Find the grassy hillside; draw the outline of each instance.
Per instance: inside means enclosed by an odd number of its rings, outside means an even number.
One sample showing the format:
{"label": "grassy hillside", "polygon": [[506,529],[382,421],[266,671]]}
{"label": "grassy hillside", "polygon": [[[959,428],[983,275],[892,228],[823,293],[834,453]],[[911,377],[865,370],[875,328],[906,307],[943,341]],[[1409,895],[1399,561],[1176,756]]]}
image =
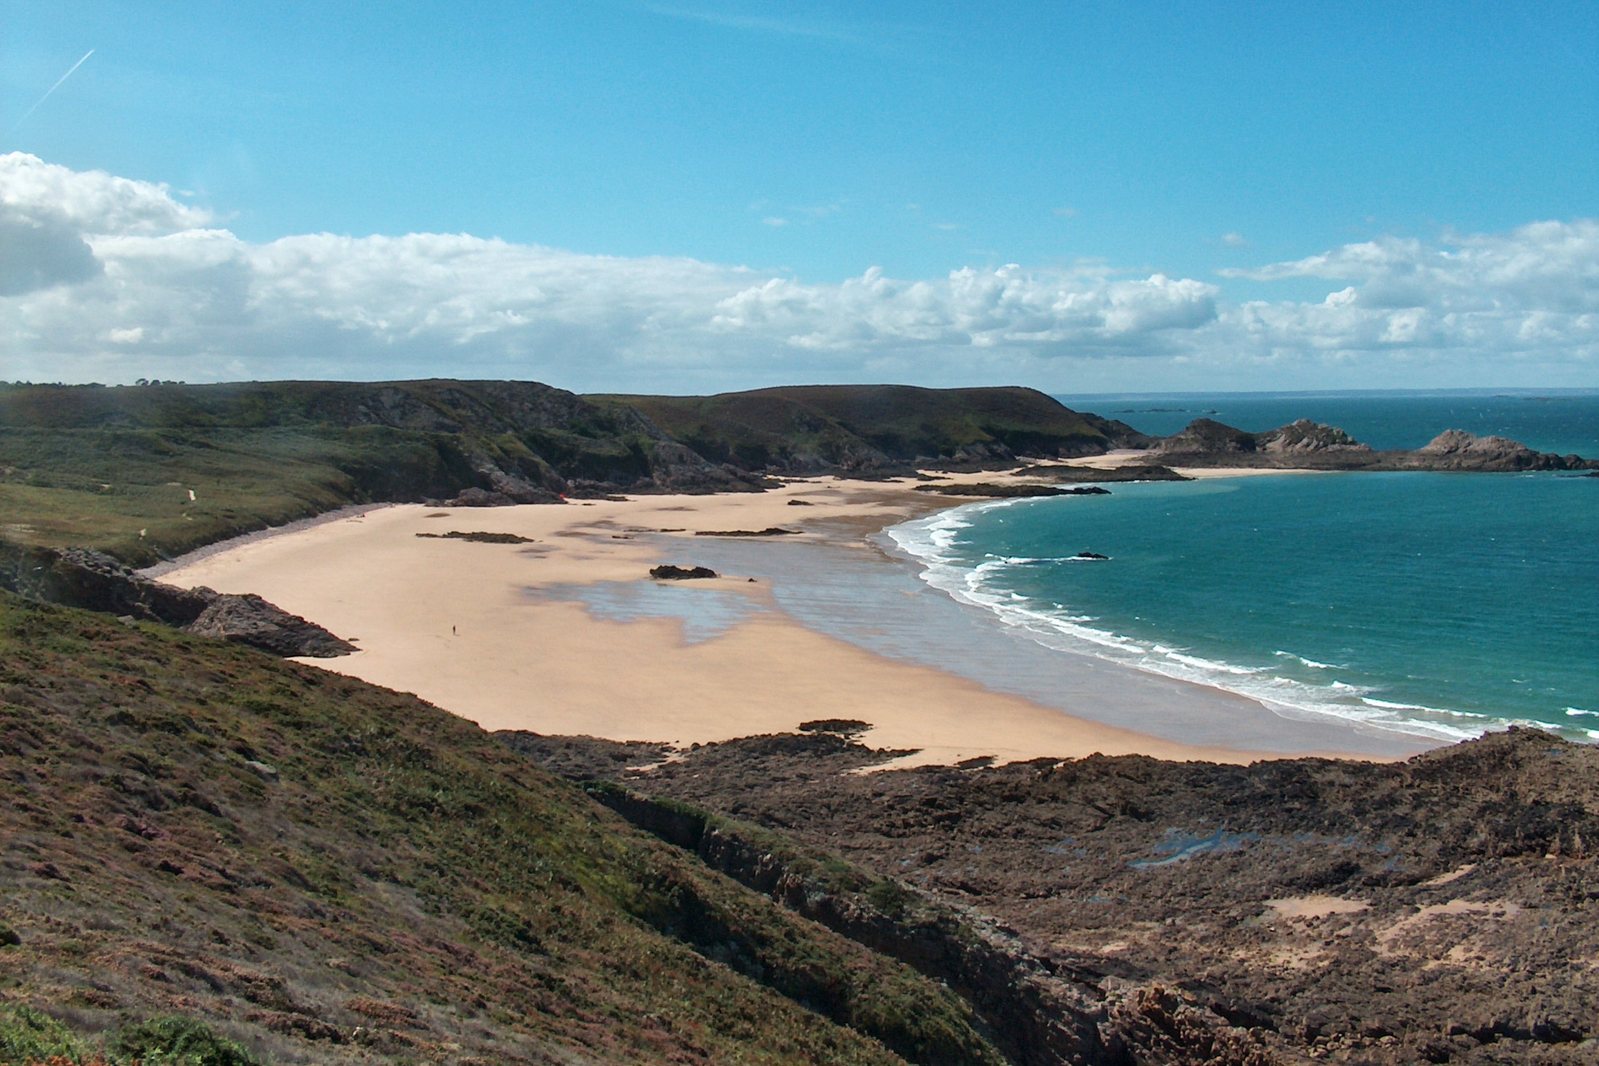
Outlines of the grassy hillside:
{"label": "grassy hillside", "polygon": [[550,502],[569,492],[750,490],[760,481],[746,471],[898,470],[917,458],[978,462],[1016,456],[1093,454],[1130,439],[1128,426],[1070,411],[1037,391],[1017,388],[934,390],[895,386],[810,386],[703,397],[581,397],[537,383],[437,381],[387,383],[275,382],[195,386],[168,384],[127,387],[0,385],[0,540],[22,545],[95,547],[133,564],[147,564],[234,535],[358,503],[449,498],[474,490],[484,502]]}
{"label": "grassy hillside", "polygon": [[448,497],[472,487],[526,500],[546,499],[596,483],[646,488],[672,484],[692,489],[741,486],[673,442],[635,413],[591,404],[578,397],[537,383],[426,381],[382,384],[283,382],[204,386],[0,386],[0,537],[21,544],[95,547],[131,562],[148,562],[243,532],[357,503]]}
{"label": "grassy hillside", "polygon": [[[28,1061],[27,1047],[100,1048],[106,1034],[168,1015],[200,1023],[262,1062],[998,1062],[964,1003],[942,988],[709,872],[692,857],[647,837],[470,725],[419,700],[197,637],[0,596],[0,775],[8,791],[0,825],[0,1064]],[[22,1008],[43,1010],[65,1028],[53,1029]]]}
{"label": "grassy hillside", "polygon": [[1071,411],[1043,393],[1023,388],[924,389],[905,386],[796,386],[699,397],[610,396],[593,398],[634,408],[705,457],[754,469],[840,466],[847,469],[925,458],[983,458],[1017,455],[1075,455],[1100,453],[1135,433],[1126,425]]}

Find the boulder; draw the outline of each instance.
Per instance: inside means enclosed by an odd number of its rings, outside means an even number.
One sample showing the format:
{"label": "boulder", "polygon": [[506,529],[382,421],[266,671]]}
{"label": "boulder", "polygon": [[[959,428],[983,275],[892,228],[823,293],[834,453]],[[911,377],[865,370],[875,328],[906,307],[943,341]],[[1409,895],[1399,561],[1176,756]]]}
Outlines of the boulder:
{"label": "boulder", "polygon": [[702,566],[685,567],[669,564],[652,567],[650,573],[651,578],[658,580],[672,580],[713,579],[719,576],[717,572],[710,568]]}

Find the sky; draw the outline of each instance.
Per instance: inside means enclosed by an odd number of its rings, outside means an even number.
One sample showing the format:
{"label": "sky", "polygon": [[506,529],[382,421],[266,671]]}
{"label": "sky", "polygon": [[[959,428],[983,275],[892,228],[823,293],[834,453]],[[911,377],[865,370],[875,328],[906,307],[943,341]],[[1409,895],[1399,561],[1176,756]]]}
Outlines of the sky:
{"label": "sky", "polygon": [[1056,393],[1478,387],[1599,387],[1599,3],[1177,3],[678,0],[106,3],[0,0],[0,380],[68,381],[464,378],[528,378],[579,391],[706,392],[803,382],[1029,385]]}

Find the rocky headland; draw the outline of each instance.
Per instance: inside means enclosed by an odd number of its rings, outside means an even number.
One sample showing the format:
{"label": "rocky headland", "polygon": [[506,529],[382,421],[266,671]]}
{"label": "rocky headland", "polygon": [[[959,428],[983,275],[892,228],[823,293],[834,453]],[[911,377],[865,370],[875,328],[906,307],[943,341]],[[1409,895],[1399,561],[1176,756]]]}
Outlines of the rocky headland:
{"label": "rocky headland", "polygon": [[243,644],[280,656],[330,658],[358,651],[352,643],[253,594],[225,594],[206,587],[182,588],[143,576],[108,554],[86,549],[17,548],[0,541],[0,587],[37,600],[77,607],[135,621],[158,622],[200,635]]}
{"label": "rocky headland", "polygon": [[1377,451],[1338,428],[1303,419],[1275,429],[1258,432],[1244,431],[1210,419],[1197,419],[1177,434],[1155,440],[1149,451],[1165,465],[1197,467],[1229,466],[1292,469],[1395,471],[1410,470],[1497,472],[1599,470],[1599,460],[1537,452],[1518,442],[1496,436],[1479,437],[1456,429],[1445,430],[1420,449]]}

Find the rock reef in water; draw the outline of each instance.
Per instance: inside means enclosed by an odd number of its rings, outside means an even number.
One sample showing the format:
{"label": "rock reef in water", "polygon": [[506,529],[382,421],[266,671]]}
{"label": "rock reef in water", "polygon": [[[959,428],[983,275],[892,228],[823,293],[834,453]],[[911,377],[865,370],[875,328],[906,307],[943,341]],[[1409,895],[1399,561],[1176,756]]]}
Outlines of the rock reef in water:
{"label": "rock reef in water", "polygon": [[1536,451],[1519,442],[1498,436],[1479,437],[1460,430],[1450,428],[1410,455],[1414,460],[1430,469],[1515,471],[1580,469],[1588,465],[1586,461],[1575,455],[1565,457]]}
{"label": "rock reef in water", "polygon": [[1022,484],[969,483],[962,484],[918,485],[914,491],[957,497],[1016,498],[1047,497],[1074,495],[1108,495],[1110,490],[1094,485],[1080,486],[1068,488],[1052,485]]}
{"label": "rock reef in water", "polygon": [[1342,429],[1302,419],[1270,431],[1247,432],[1210,419],[1197,419],[1179,433],[1158,440],[1151,450],[1164,461],[1179,466],[1241,466],[1286,469],[1361,470],[1385,471],[1418,470],[1501,472],[1599,469],[1599,461],[1539,452],[1518,442],[1495,436],[1479,437],[1457,429],[1447,430],[1419,449],[1378,451],[1356,440]]}

